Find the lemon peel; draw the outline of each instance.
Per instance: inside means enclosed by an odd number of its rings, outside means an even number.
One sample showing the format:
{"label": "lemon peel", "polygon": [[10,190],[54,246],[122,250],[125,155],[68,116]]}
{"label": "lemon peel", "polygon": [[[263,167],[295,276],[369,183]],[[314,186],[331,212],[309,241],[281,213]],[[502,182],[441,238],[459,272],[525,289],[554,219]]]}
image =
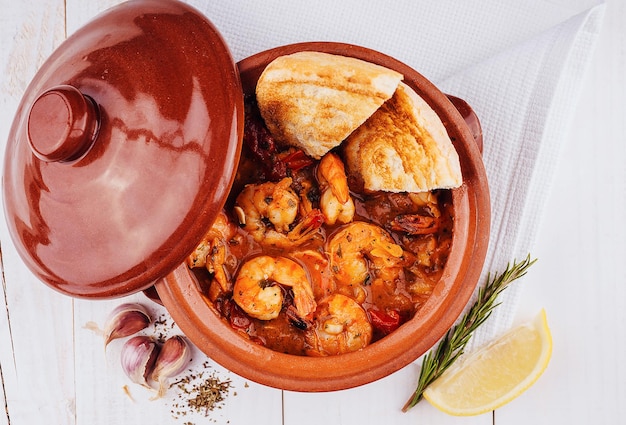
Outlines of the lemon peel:
{"label": "lemon peel", "polygon": [[468,416],[482,414],[500,407],[516,398],[536,382],[546,369],[550,360],[552,351],[552,339],[545,310],[542,309],[531,321],[515,327],[500,337],[469,355],[447,370],[424,391],[424,397],[436,408],[446,413],[457,416]]}

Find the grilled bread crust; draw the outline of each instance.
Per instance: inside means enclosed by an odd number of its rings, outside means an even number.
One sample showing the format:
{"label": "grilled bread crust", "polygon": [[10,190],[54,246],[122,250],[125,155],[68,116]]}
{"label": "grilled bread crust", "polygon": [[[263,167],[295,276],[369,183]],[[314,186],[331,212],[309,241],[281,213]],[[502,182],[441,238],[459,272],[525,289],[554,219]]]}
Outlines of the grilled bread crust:
{"label": "grilled bread crust", "polygon": [[462,176],[458,155],[439,116],[418,94],[401,82],[393,97],[383,105],[362,125],[349,136],[344,144],[344,154],[349,173],[356,175],[366,190],[397,192],[423,192],[435,189],[454,188],[462,185]]}
{"label": "grilled bread crust", "polygon": [[353,58],[318,52],[305,51],[279,57],[267,66],[258,81],[256,91],[257,100],[260,112],[271,134],[278,140],[301,149],[310,156],[317,159],[339,145],[386,101],[390,99],[403,77],[400,73],[381,66]]}

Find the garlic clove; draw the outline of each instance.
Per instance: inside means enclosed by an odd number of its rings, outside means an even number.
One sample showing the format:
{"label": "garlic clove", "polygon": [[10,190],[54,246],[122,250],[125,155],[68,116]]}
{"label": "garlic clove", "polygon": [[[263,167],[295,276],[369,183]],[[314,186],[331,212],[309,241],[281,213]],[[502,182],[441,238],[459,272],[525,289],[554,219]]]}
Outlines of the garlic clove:
{"label": "garlic clove", "polygon": [[123,346],[121,352],[121,362],[122,368],[126,375],[130,378],[132,382],[139,384],[147,388],[153,389],[148,383],[147,379],[154,369],[155,363],[157,359],[159,351],[159,347],[153,339],[147,336],[141,335],[130,338]]}
{"label": "garlic clove", "polygon": [[189,345],[183,337],[178,335],[167,339],[162,346],[151,377],[153,381],[158,382],[159,386],[158,392],[155,398],[160,398],[167,392],[167,383],[168,379],[181,373],[191,360],[191,351]]}
{"label": "garlic clove", "polygon": [[126,303],[118,306],[111,312],[106,322],[104,331],[105,343],[105,348],[112,340],[132,335],[144,329],[151,323],[151,319],[150,315],[145,307],[138,303]]}

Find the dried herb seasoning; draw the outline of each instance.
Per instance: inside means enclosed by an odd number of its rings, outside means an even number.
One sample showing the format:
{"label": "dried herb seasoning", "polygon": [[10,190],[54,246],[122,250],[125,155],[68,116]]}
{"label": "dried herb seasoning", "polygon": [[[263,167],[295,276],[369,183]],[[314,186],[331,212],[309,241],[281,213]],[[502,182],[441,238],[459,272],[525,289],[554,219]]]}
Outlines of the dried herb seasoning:
{"label": "dried herb seasoning", "polygon": [[[173,387],[177,388],[177,399],[173,405],[171,412],[174,418],[179,418],[191,413],[198,413],[208,417],[213,410],[217,409],[221,409],[232,387],[231,381],[221,379],[216,372],[207,373],[207,371],[195,372],[190,370],[188,374],[171,385]],[[206,369],[210,368],[210,364],[206,362],[202,365]]]}
{"label": "dried herb seasoning", "polygon": [[154,333],[156,340],[160,343],[164,343],[168,336],[168,332],[171,328],[175,326],[175,322],[170,323],[168,322],[169,316],[165,314],[161,314],[153,323]]}

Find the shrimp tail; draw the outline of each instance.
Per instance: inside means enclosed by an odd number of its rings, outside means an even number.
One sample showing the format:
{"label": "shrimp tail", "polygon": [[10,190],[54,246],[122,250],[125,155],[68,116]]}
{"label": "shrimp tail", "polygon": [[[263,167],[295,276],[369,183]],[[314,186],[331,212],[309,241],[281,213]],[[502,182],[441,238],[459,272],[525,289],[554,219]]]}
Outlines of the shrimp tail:
{"label": "shrimp tail", "polygon": [[350,199],[349,190],[346,179],[345,168],[343,163],[337,155],[330,153],[323,157],[320,163],[319,170],[319,174],[323,183],[328,185],[333,195],[338,199],[341,204],[345,204]]}
{"label": "shrimp tail", "polygon": [[332,193],[342,205],[348,202],[350,198],[348,186],[345,184],[333,182],[330,183],[330,188]]}
{"label": "shrimp tail", "polygon": [[303,285],[293,288],[294,298],[294,302],[297,316],[302,319],[306,319],[310,314],[314,312],[317,306],[316,302],[313,295],[310,285]]}

